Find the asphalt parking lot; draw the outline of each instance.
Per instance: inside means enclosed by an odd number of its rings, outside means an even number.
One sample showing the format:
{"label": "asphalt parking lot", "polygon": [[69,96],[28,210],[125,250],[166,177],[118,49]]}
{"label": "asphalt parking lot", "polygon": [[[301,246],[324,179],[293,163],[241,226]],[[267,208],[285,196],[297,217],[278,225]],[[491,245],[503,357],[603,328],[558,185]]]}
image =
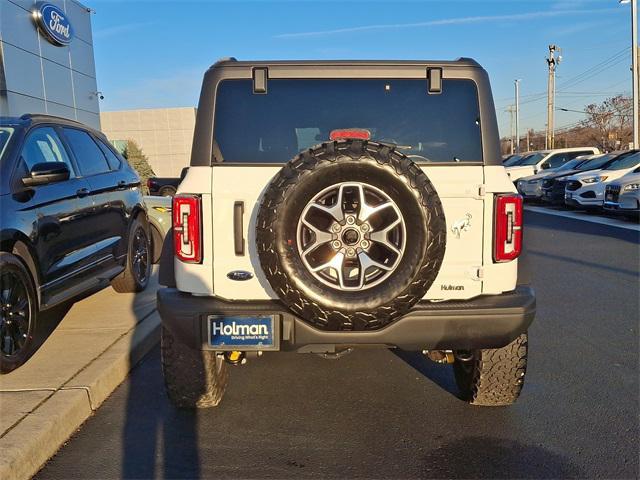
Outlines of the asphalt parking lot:
{"label": "asphalt parking lot", "polygon": [[526,240],[538,301],[538,316],[530,331],[529,369],[523,395],[517,404],[508,408],[476,408],[457,400],[451,369],[430,363],[418,354],[378,350],[358,351],[337,361],[293,354],[269,354],[231,371],[230,385],[222,405],[216,409],[188,412],[174,410],[164,395],[158,347],[153,350],[93,416],[35,478],[255,478],[259,477],[422,478],[548,478],[575,477],[638,478],[638,329],[639,233],[632,230],[528,211],[526,215]]}

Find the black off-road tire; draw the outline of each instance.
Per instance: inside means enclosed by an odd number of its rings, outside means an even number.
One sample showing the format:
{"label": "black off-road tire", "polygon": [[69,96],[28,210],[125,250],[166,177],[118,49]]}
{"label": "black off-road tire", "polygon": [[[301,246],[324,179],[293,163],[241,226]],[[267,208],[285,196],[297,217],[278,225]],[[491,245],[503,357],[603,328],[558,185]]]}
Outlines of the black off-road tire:
{"label": "black off-road tire", "polygon": [[227,386],[228,376],[227,364],[212,351],[195,350],[182,343],[171,334],[166,328],[162,327],[161,334],[161,359],[166,391],[169,398],[176,407],[188,409],[214,407],[218,405],[222,399]]}
{"label": "black off-road tire", "polygon": [[[0,373],[9,373],[22,365],[30,358],[40,345],[42,340],[41,330],[38,325],[38,301],[33,280],[27,268],[17,256],[6,252],[0,252],[0,275],[5,274],[9,278],[13,277],[12,285],[0,285],[0,299],[3,309],[9,305],[4,305],[4,293],[13,296],[14,288],[19,288],[19,292],[26,300],[26,309],[21,309],[28,322],[28,327],[25,332],[26,336],[24,345],[14,354],[6,355],[0,349]],[[0,319],[3,324],[0,332],[4,332],[4,328],[11,328],[4,325],[4,320]],[[4,311],[0,314],[4,317],[9,313]],[[12,317],[6,316],[7,320]]]}
{"label": "black off-road tire", "polygon": [[513,404],[519,397],[524,384],[527,363],[528,337],[527,333],[523,333],[507,346],[495,349],[486,349],[473,351],[471,360],[463,361],[456,359],[453,365],[457,384],[463,399],[474,405],[485,406],[504,406]]}
{"label": "black off-road tire", "polygon": [[[275,292],[290,309],[308,322],[323,330],[366,330],[379,329],[405,313],[424,296],[438,274],[445,253],[446,231],[445,215],[437,192],[422,169],[391,145],[359,140],[349,140],[325,143],[301,153],[283,167],[269,185],[263,197],[257,220],[257,246],[262,269]],[[407,247],[397,268],[385,281],[366,290],[344,291],[328,288],[313,277],[303,265],[297,247],[295,228],[305,205],[325,188],[342,181],[359,181],[376,187],[392,197],[402,211],[407,226]]]}
{"label": "black off-road tire", "polygon": [[[125,270],[111,281],[111,285],[114,290],[119,293],[135,293],[143,291],[148,285],[151,272],[151,267],[153,254],[151,248],[149,225],[141,212],[133,221],[127,238],[128,244]],[[144,276],[137,274],[134,264],[135,239],[138,232],[143,235],[146,242],[146,260],[144,270]]]}

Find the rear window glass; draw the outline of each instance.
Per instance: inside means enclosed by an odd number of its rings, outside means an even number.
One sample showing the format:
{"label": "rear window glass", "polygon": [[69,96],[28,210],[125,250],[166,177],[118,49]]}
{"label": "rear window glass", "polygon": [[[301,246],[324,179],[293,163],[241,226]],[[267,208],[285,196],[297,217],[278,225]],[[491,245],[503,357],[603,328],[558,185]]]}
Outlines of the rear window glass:
{"label": "rear window glass", "polygon": [[604,169],[606,170],[618,170],[630,168],[634,167],[640,163],[640,152],[637,153],[627,154],[619,157]]}
{"label": "rear window glass", "polygon": [[258,163],[281,163],[287,161],[303,150],[328,140],[331,131],[337,129],[359,128],[370,130],[372,140],[396,144],[401,151],[417,162],[456,162],[461,161],[482,162],[482,151],[477,88],[471,80],[444,80],[442,94],[428,95],[426,80],[333,79],[329,80],[297,79],[293,80],[269,80],[267,94],[253,94],[253,80],[227,80],[220,83],[217,90],[214,135],[225,162]]}

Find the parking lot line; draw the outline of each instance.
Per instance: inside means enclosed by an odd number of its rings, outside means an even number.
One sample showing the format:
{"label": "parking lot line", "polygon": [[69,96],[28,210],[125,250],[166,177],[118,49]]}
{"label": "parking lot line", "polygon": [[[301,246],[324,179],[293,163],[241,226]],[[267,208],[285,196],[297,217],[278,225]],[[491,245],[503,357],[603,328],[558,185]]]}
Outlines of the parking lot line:
{"label": "parking lot line", "polygon": [[606,225],[630,230],[640,232],[640,225],[631,223],[631,222],[619,219],[596,216],[591,213],[556,210],[544,207],[530,206],[524,206],[525,211],[529,211],[556,216],[581,220],[587,222]]}

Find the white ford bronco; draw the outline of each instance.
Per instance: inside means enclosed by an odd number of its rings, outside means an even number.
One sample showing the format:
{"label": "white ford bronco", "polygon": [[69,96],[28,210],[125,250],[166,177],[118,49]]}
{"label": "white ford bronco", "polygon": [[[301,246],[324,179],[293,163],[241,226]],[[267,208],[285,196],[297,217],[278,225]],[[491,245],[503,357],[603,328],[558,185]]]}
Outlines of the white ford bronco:
{"label": "white ford bronco", "polygon": [[205,74],[198,109],[190,167],[173,200],[173,231],[164,244],[157,304],[162,320],[162,361],[167,393],[176,406],[188,408],[214,406],[221,401],[228,379],[228,366],[268,352],[293,351],[336,357],[362,346],[421,351],[431,359],[452,364],[461,397],[475,405],[506,405],[515,402],[523,386],[527,354],[527,330],[535,315],[535,296],[517,267],[522,247],[522,202],[502,166],[494,106],[487,73],[474,60],[438,61],[300,61],[244,62],[228,59],[215,63]]}

